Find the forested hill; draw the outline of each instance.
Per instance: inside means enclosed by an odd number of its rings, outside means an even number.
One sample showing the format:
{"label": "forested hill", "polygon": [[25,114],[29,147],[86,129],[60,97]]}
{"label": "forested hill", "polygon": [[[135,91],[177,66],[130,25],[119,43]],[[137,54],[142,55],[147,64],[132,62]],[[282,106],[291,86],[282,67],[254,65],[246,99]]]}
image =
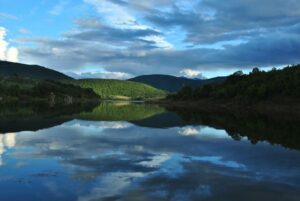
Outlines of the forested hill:
{"label": "forested hill", "polygon": [[191,79],[183,77],[179,77],[168,75],[143,75],[131,79],[129,80],[142,83],[147,84],[159,89],[170,92],[177,92],[182,88],[185,86],[198,87],[202,86],[206,84],[223,82],[227,78],[225,77],[218,77],[210,79]]}
{"label": "forested hill", "polygon": [[155,88],[146,84],[135,82],[123,80],[101,79],[82,79],[78,80],[68,80],[64,82],[66,83],[73,84],[79,86],[83,88],[88,88],[93,89],[94,92],[104,99],[113,99],[130,100],[158,98],[165,97],[166,93],[163,91]]}
{"label": "forested hill", "polygon": [[[89,89],[93,90],[89,96],[97,95],[103,99],[120,99],[124,100],[157,98],[161,97],[165,97],[166,93],[163,91],[155,88],[146,84],[123,80],[93,79],[84,79],[76,80],[62,73],[37,65],[29,65],[4,61],[0,61],[0,89],[5,90],[5,93],[0,94],[2,98],[9,99],[13,98],[18,99],[26,93],[31,95],[32,97],[25,97],[28,99],[37,98],[41,98],[39,93],[36,86],[38,86],[38,89],[44,88],[43,95],[48,95],[54,91],[62,95],[63,88],[67,88],[71,90],[77,89],[79,94],[77,94],[73,91],[69,95],[73,97],[82,96],[86,91],[83,89]],[[23,84],[30,87],[25,88],[19,85],[18,81]],[[15,86],[16,89],[12,89],[10,85]],[[72,84],[70,85],[65,84]]]}
{"label": "forested hill", "polygon": [[286,99],[294,100],[298,100],[300,97],[300,65],[293,65],[280,70],[274,68],[269,71],[262,71],[257,68],[254,68],[251,73],[246,75],[241,71],[239,71],[228,77],[228,78],[225,82],[218,84],[211,84],[201,87],[194,89],[187,87],[184,88],[179,92],[175,95],[171,95],[168,97],[172,99],[183,100],[199,100],[208,98],[217,99],[221,99],[240,100],[244,101],[259,100],[288,100]]}
{"label": "forested hill", "polygon": [[55,80],[59,80],[74,79],[64,74],[57,71],[46,68],[41,66],[35,65],[29,65],[4,61],[0,61],[0,76],[3,77],[16,77],[16,76],[24,78],[39,79]]}
{"label": "forested hill", "polygon": [[49,80],[35,79],[19,77],[0,77],[0,103],[20,102],[29,103],[33,103],[37,101],[42,102],[62,103],[67,102],[94,100],[101,98],[90,89],[84,89],[78,86],[63,83],[59,81],[53,80]]}

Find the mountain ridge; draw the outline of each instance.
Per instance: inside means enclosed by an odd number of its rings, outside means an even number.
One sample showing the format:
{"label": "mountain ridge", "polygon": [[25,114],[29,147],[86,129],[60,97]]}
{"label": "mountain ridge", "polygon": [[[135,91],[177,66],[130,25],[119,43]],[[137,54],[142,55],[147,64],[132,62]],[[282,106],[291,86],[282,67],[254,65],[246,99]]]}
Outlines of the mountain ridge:
{"label": "mountain ridge", "polygon": [[58,71],[47,68],[42,66],[36,65],[30,65],[26,64],[3,61],[0,60],[0,76],[7,77],[17,76],[25,78],[39,79],[52,80],[72,80],[73,78],[62,73]]}
{"label": "mountain ridge", "polygon": [[147,84],[156,88],[170,92],[176,92],[178,91],[185,86],[198,87],[205,85],[205,84],[218,83],[225,81],[228,77],[218,77],[207,79],[192,79],[184,77],[178,77],[170,75],[158,74],[152,74],[148,75],[143,75],[139,76],[129,79],[131,81]]}

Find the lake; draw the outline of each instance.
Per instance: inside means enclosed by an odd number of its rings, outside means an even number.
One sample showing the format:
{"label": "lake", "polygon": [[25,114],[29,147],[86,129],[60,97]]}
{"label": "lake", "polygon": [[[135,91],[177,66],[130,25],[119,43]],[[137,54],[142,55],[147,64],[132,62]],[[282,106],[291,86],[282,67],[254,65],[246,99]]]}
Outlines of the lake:
{"label": "lake", "polygon": [[9,201],[69,201],[123,200],[127,201],[142,200],[169,200],[173,201],[216,200],[300,200],[300,130],[299,119],[288,116],[269,116],[240,112],[236,113],[187,110],[175,111],[158,106],[124,102],[105,102],[98,105],[83,105],[48,108],[44,106],[22,106],[0,107],[0,181],[0,200]]}

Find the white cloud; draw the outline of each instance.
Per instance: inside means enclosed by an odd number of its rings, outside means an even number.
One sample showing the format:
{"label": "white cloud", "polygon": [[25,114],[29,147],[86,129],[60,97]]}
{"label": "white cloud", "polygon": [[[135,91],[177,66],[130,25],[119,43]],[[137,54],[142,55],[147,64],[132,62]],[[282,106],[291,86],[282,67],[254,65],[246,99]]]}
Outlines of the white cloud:
{"label": "white cloud", "polygon": [[74,73],[66,73],[70,76],[76,79],[93,78],[111,79],[127,79],[133,76],[129,74],[124,72],[113,72],[105,71],[103,72],[92,72]]}
{"label": "white cloud", "polygon": [[6,134],[0,134],[0,166],[3,165],[3,161],[2,157],[6,150],[6,149],[13,148],[15,146],[16,142],[16,134],[14,133],[8,133]]}
{"label": "white cloud", "polygon": [[18,57],[19,53],[17,48],[13,47],[9,48],[8,48],[7,52],[7,56],[6,60],[9,61],[16,62],[18,61]]}
{"label": "white cloud", "polygon": [[0,27],[0,60],[10,61],[13,62],[17,62],[18,60],[18,49],[14,47],[10,47],[8,42],[5,39],[6,34],[7,30],[3,27]]}
{"label": "white cloud", "polygon": [[181,128],[178,133],[181,135],[186,136],[191,136],[199,134],[199,130],[195,129],[197,128],[191,127],[183,127],[185,128]]}
{"label": "white cloud", "polygon": [[[134,15],[136,13],[130,11],[128,8],[111,2],[106,0],[85,0],[85,2],[94,6],[95,6],[96,10],[101,14],[107,24],[107,25],[111,26],[115,28],[123,29],[140,30],[144,30],[149,29],[154,30],[158,32],[161,32],[158,30],[153,28],[153,27],[143,24],[139,23],[137,19]],[[143,37],[141,37],[141,39],[154,43],[156,47],[164,49],[170,49],[174,46],[167,41],[166,41],[164,37],[155,35],[151,36]]]}
{"label": "white cloud", "polygon": [[136,20],[132,15],[131,16],[127,10],[119,5],[113,3],[106,0],[83,0],[87,3],[93,5],[100,14],[102,14],[106,22],[107,23],[113,25],[111,26],[122,27],[133,26],[136,24]]}
{"label": "white cloud", "polygon": [[185,77],[191,78],[202,77],[202,76],[201,72],[197,70],[190,69],[186,68],[188,69],[184,69],[180,71],[180,74],[184,76]]}
{"label": "white cloud", "polygon": [[151,42],[153,42],[154,43],[156,47],[166,49],[172,49],[173,47],[173,45],[165,40],[165,38],[160,36],[152,35],[150,36],[142,37],[141,39]]}
{"label": "white cloud", "polygon": [[124,122],[91,122],[87,121],[83,122],[79,121],[71,121],[73,122],[65,123],[66,127],[75,127],[79,129],[91,129],[100,130],[98,131],[105,129],[125,129],[130,127],[131,125],[130,123]]}
{"label": "white cloud", "polygon": [[161,165],[162,164],[170,159],[172,157],[168,154],[159,154],[154,156],[148,161],[143,161],[138,163],[141,165],[147,167],[160,167]]}

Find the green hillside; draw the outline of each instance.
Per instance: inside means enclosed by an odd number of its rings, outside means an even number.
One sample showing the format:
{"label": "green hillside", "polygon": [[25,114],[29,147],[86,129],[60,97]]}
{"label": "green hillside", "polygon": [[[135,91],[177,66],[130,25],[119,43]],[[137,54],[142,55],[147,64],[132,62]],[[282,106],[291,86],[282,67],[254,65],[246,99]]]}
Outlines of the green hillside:
{"label": "green hillside", "polygon": [[55,80],[59,80],[74,79],[64,74],[57,71],[40,66],[36,65],[29,65],[4,61],[0,61],[0,76],[5,77],[20,77],[25,78],[40,79]]}
{"label": "green hillside", "polygon": [[119,80],[103,79],[84,79],[80,80],[68,80],[65,82],[70,83],[71,83],[79,86],[83,88],[89,88],[93,89],[95,93],[99,95],[102,99],[121,99],[125,100],[136,99],[145,99],[150,98],[163,97],[165,96],[165,92],[148,85],[140,83],[138,83],[130,81]]}

